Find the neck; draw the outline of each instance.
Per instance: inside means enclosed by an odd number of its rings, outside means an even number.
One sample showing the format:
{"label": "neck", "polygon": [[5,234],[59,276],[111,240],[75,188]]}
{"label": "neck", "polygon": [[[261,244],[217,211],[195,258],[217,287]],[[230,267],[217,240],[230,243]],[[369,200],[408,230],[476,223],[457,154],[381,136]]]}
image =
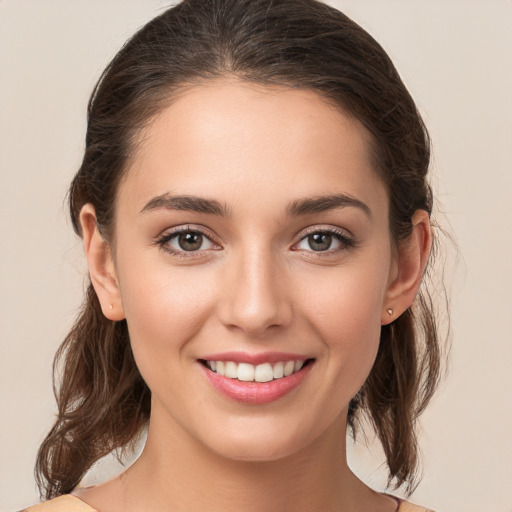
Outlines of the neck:
{"label": "neck", "polygon": [[259,461],[232,460],[215,453],[179,429],[171,434],[155,417],[151,423],[145,448],[140,458],[120,479],[125,505],[123,510],[142,510],[153,512],[203,510],[228,512],[243,510],[247,512],[293,510],[297,512],[316,510],[358,510],[356,504],[361,502],[361,497],[375,494],[358,480],[349,469],[346,460],[345,447],[346,416],[337,419],[325,433],[312,444],[295,453],[275,460]]}

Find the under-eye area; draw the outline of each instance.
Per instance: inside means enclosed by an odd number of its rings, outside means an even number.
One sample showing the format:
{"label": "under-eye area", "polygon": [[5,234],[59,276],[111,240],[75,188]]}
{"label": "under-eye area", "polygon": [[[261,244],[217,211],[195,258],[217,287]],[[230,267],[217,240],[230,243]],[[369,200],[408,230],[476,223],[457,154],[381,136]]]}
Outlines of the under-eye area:
{"label": "under-eye area", "polygon": [[287,377],[300,371],[314,362],[314,358],[303,360],[289,360],[272,363],[265,363],[254,365],[249,363],[228,361],[200,360],[200,363],[211,371],[225,377],[246,382],[266,382]]}

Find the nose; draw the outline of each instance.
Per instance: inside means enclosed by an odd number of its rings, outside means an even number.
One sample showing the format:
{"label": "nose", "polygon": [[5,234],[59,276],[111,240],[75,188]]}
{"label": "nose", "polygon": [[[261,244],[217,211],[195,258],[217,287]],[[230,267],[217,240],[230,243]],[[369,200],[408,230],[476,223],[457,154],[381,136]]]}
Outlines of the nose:
{"label": "nose", "polygon": [[233,257],[226,265],[226,272],[218,308],[218,312],[221,322],[230,329],[237,328],[252,337],[261,337],[268,333],[270,328],[283,327],[290,323],[292,316],[292,305],[288,297],[288,290],[286,272],[267,248],[263,247],[258,250],[253,249],[241,253]]}

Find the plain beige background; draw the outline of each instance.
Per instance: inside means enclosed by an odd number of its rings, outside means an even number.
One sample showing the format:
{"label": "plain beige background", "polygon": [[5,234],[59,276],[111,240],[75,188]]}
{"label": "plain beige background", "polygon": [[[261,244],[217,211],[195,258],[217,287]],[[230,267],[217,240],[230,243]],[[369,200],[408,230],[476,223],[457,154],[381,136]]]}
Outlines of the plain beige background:
{"label": "plain beige background", "polygon": [[[388,51],[417,102],[432,135],[434,147],[434,182],[445,217],[439,219],[453,232],[462,253],[458,267],[447,263],[447,281],[451,288],[453,343],[450,374],[422,421],[421,443],[424,454],[424,479],[411,500],[445,512],[512,512],[512,338],[509,325],[512,314],[512,199],[512,2],[508,0],[400,0],[340,0],[332,2],[369,30]],[[51,362],[56,349],[71,324],[81,300],[85,267],[79,242],[73,237],[64,206],[66,188],[80,161],[84,137],[86,104],[90,91],[104,66],[130,34],[169,3],[155,0],[0,0],[0,367],[0,511],[16,510],[38,501],[32,474],[37,447],[52,421],[55,410],[51,387]],[[382,485],[381,458],[356,445],[350,454],[353,466],[364,479],[378,487]],[[97,476],[113,469],[109,461]]]}

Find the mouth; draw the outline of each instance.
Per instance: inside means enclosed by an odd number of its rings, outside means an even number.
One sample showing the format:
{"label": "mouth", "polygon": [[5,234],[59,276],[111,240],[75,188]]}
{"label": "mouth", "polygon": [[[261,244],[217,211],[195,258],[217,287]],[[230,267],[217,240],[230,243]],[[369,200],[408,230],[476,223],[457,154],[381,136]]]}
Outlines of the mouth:
{"label": "mouth", "polygon": [[[300,387],[307,377],[316,360],[312,358],[305,359],[298,356],[280,357],[274,354],[265,361],[261,356],[253,357],[253,364],[246,361],[252,357],[228,357],[224,355],[222,359],[211,356],[205,359],[199,359],[200,366],[206,379],[216,391],[228,399],[252,405],[267,404],[278,400]],[[232,359],[240,359],[236,362]]]}
{"label": "mouth", "polygon": [[285,378],[295,374],[314,362],[313,358],[308,359],[294,359],[279,361],[273,363],[267,362],[255,365],[245,362],[226,361],[222,360],[199,360],[199,362],[209,370],[217,375],[244,382],[251,382],[264,383]]}

